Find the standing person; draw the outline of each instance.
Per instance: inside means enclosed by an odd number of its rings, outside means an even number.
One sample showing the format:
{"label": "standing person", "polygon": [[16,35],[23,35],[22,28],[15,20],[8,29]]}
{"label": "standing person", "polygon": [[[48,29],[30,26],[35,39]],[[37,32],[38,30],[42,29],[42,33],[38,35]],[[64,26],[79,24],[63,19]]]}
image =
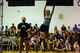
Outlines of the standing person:
{"label": "standing person", "polygon": [[53,6],[53,8],[51,12],[49,11],[51,10],[46,10],[46,7],[48,6],[45,5],[43,13],[44,17],[44,19],[43,24],[39,27],[41,28],[36,31],[37,32],[32,33],[34,34],[39,31],[46,33],[50,32],[49,31],[49,28],[52,17],[52,14],[53,16],[55,6]]}
{"label": "standing person", "polygon": [[75,32],[78,32],[78,28],[76,23],[73,28],[74,33]]}
{"label": "standing person", "polygon": [[66,28],[64,24],[63,24],[61,28],[61,32],[64,33],[66,32]]}
{"label": "standing person", "polygon": [[10,35],[15,36],[16,34],[16,25],[15,27],[13,22],[12,25],[10,29],[11,31],[10,30]]}
{"label": "standing person", "polygon": [[18,32],[20,32],[20,53],[22,52],[23,46],[23,42],[25,42],[26,49],[26,53],[28,53],[30,46],[28,36],[28,31],[30,31],[30,26],[27,22],[26,24],[26,17],[22,17],[22,22],[18,24]]}

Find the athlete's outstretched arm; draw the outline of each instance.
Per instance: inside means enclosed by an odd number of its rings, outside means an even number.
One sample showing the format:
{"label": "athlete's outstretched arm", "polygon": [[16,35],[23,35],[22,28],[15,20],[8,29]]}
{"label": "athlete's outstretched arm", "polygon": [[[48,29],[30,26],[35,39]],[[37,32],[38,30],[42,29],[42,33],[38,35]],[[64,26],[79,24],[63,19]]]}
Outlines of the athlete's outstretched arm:
{"label": "athlete's outstretched arm", "polygon": [[45,4],[44,10],[43,13],[45,18],[46,12],[46,6]]}
{"label": "athlete's outstretched arm", "polygon": [[51,19],[54,12],[55,6],[53,6],[50,16]]}

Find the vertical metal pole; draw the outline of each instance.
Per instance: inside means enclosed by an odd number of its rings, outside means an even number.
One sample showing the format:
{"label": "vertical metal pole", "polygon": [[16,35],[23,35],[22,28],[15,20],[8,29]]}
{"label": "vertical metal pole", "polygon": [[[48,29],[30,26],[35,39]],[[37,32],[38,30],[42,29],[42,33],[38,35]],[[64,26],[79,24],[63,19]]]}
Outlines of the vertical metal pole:
{"label": "vertical metal pole", "polygon": [[[2,42],[2,41],[3,29],[2,30],[3,26],[3,0],[2,0],[1,4],[2,8],[2,12],[0,13],[2,13],[1,18],[1,44]],[[1,46],[2,50],[1,49],[1,53],[3,53],[3,46]]]}
{"label": "vertical metal pole", "polygon": [[2,11],[1,22],[1,32],[3,32],[3,28],[2,30],[3,24],[3,0],[2,1]]}

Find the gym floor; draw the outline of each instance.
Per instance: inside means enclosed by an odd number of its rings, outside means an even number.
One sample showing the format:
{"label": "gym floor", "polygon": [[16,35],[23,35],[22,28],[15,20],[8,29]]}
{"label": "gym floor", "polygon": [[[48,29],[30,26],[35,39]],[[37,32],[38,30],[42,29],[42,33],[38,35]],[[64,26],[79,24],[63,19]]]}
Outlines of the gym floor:
{"label": "gym floor", "polygon": [[[77,53],[75,52],[28,52],[31,53]],[[20,53],[17,51],[13,51],[15,52],[11,51],[3,51],[3,53]],[[23,52],[21,53],[25,53],[27,52]],[[79,51],[78,53],[80,53]]]}

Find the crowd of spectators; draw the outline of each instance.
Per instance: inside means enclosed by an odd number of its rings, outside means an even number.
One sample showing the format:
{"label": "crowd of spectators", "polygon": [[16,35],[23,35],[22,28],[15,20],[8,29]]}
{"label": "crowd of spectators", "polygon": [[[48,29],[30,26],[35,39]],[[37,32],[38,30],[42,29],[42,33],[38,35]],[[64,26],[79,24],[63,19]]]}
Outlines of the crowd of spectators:
{"label": "crowd of spectators", "polygon": [[[48,33],[46,37],[45,34],[45,33],[40,31],[35,34],[30,40],[31,51],[67,51],[65,52],[70,51],[75,51],[80,49],[80,27],[79,29],[80,25],[80,24],[77,25],[76,23],[71,31],[71,29],[70,26],[66,27],[65,25],[62,25],[61,29],[59,31],[56,25],[53,30],[55,31],[52,33]],[[4,50],[13,50],[13,51],[17,50],[18,51],[20,46],[18,45],[20,44],[19,41],[20,38],[19,37],[20,34],[17,32],[17,26],[16,28],[13,22],[12,25],[9,29],[7,25],[5,27],[5,31],[3,31],[3,33],[1,35],[2,39],[2,43],[3,45],[2,45]],[[35,25],[30,27],[31,31],[34,31],[39,29],[38,25],[36,23]],[[32,36],[31,35],[30,31],[29,33],[28,31],[28,37]],[[24,50],[23,48],[24,52],[25,50],[25,44],[23,43]],[[7,44],[9,45],[4,45],[6,44]],[[0,41],[1,43],[1,38]],[[31,26],[31,23],[30,24]],[[4,27],[3,28],[4,30]]]}

